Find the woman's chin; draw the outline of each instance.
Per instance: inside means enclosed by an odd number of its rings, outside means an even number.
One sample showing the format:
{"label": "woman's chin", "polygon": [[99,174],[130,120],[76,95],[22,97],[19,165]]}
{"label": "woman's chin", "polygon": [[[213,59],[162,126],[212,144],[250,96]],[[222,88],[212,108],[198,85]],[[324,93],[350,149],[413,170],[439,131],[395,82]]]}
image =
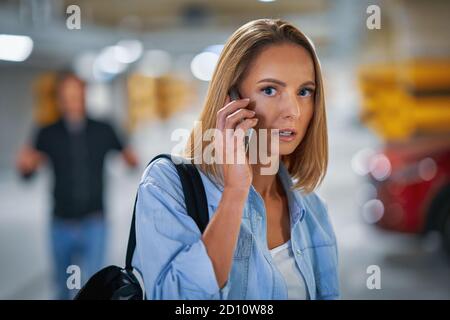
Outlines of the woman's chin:
{"label": "woman's chin", "polygon": [[279,148],[279,152],[280,156],[291,155],[289,154],[293,153],[298,145],[299,144],[294,141],[290,142],[281,142],[280,140]]}

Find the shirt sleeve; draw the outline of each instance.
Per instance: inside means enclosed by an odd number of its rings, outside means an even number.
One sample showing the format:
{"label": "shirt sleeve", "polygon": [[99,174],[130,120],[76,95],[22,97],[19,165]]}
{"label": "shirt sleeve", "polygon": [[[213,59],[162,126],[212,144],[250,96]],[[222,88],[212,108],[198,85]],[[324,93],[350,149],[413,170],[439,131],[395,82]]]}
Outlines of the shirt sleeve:
{"label": "shirt sleeve", "polygon": [[49,144],[47,130],[44,128],[36,128],[34,131],[32,138],[32,146],[37,150],[44,153],[48,153],[49,149]]}
{"label": "shirt sleeve", "polygon": [[160,159],[152,163],[148,169],[146,177],[139,187],[136,209],[136,250],[133,264],[143,278],[147,298],[152,299],[225,299],[228,292],[228,284],[221,290],[218,285],[212,263],[208,255],[199,230],[193,219],[187,215],[180,182],[175,167],[165,159]]}

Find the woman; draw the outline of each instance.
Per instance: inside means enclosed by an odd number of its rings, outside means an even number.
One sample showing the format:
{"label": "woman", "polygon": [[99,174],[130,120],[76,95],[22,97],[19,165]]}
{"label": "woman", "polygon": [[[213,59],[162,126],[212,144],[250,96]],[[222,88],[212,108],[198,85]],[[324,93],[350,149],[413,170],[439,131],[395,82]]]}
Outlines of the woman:
{"label": "woman", "polygon": [[[166,159],[158,159],[146,169],[138,191],[136,214],[137,246],[132,264],[143,277],[147,298],[152,299],[334,299],[339,297],[336,240],[324,202],[312,191],[322,182],[327,166],[327,142],[326,121],[320,65],[313,46],[306,36],[289,23],[280,20],[260,19],[248,23],[241,27],[230,37],[221,54],[211,82],[199,123],[202,131],[214,128],[221,134],[215,135],[213,140],[218,159],[236,158],[246,152],[244,144],[230,144],[242,132],[249,129],[274,129],[267,140],[268,152],[273,156],[272,141],[278,142],[277,158],[278,171],[262,174],[267,163],[232,162],[196,161],[204,184],[209,207],[210,222],[202,235],[186,212],[181,185],[175,167]],[[185,156],[191,159],[212,142],[194,138],[197,130],[193,130]],[[242,98],[232,101],[228,95],[230,88],[236,88]]]}

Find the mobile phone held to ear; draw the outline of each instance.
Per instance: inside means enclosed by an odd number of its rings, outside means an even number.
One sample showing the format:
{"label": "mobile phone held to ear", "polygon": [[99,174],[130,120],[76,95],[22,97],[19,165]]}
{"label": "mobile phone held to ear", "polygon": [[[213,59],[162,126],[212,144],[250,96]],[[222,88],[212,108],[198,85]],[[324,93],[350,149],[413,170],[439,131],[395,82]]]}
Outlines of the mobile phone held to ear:
{"label": "mobile phone held to ear", "polygon": [[232,87],[229,92],[230,97],[232,101],[234,101],[240,99],[240,96],[237,89],[234,87]]}
{"label": "mobile phone held to ear", "polygon": [[[254,131],[256,131],[252,128],[251,128],[246,131],[244,143],[246,153],[248,152],[249,144],[249,143]],[[241,99],[240,95],[236,87],[232,87],[229,92],[230,99],[233,101],[240,99]]]}

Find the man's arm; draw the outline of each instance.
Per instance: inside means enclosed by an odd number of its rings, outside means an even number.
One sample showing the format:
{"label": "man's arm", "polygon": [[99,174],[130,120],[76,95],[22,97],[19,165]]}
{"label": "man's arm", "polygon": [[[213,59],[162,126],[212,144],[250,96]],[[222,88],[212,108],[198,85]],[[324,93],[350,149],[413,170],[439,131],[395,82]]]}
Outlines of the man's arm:
{"label": "man's arm", "polygon": [[21,175],[25,178],[31,177],[36,170],[43,164],[45,160],[45,156],[30,145],[24,145],[20,150],[17,156],[16,161],[16,168]]}
{"label": "man's arm", "polygon": [[129,147],[125,147],[122,151],[121,153],[123,158],[127,164],[129,166],[133,168],[137,167],[138,163],[138,160],[136,155],[134,151]]}
{"label": "man's arm", "polygon": [[120,138],[116,131],[115,131],[111,125],[107,124],[106,125],[108,132],[109,149],[117,150],[121,152],[122,157],[128,166],[132,168],[136,168],[138,164],[138,159],[135,152],[134,151],[130,146],[126,146]]}

